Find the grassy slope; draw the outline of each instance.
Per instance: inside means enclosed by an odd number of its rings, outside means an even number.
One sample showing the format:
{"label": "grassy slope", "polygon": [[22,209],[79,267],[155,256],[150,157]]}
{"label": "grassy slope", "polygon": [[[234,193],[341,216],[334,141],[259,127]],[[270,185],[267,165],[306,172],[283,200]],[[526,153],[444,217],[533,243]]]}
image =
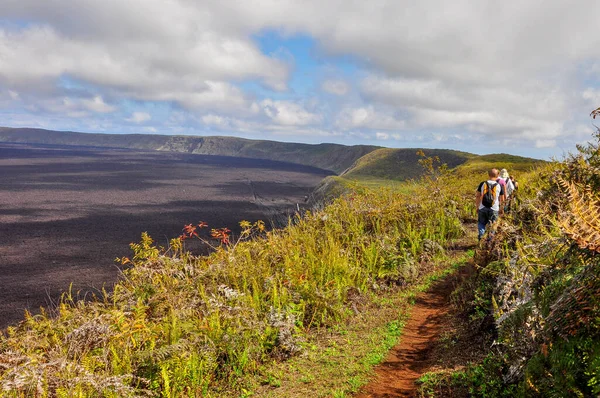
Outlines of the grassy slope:
{"label": "grassy slope", "polygon": [[[359,182],[364,185],[373,187],[380,186],[403,186],[402,182],[420,178],[423,174],[424,169],[418,161],[423,158],[417,155],[418,149],[400,149],[382,148],[373,151],[358,159],[353,165],[340,176],[345,179]],[[458,177],[480,176],[484,177],[489,169],[494,167],[499,169],[506,168],[511,173],[521,174],[529,171],[538,165],[547,163],[541,160],[505,154],[476,155],[464,152],[450,150],[430,149],[424,149],[423,151],[427,157],[439,157],[441,163],[446,165]]]}
{"label": "grassy slope", "polygon": [[174,136],[139,134],[100,134],[52,131],[39,129],[25,129],[0,128],[0,142],[28,143],[125,148],[144,150],[157,150],[200,154],[232,156],[284,161],[317,167],[338,173],[342,172],[354,163],[360,157],[378,148],[374,146],[359,145],[355,146],[347,146],[335,144],[323,144],[315,145],[258,140],[251,140],[233,137],[216,137]]}
{"label": "grassy slope", "polygon": [[[326,201],[336,197],[343,193],[355,190],[358,186],[375,189],[385,187],[406,194],[413,192],[415,188],[415,183],[410,181],[418,180],[424,174],[424,169],[418,161],[423,158],[417,155],[418,149],[401,149],[381,148],[373,151],[360,158],[340,176],[331,176],[323,180],[313,193],[315,202]],[[424,149],[424,154],[429,157],[437,156],[442,164],[446,164],[454,176],[473,186],[486,177],[489,169],[494,168],[506,168],[511,174],[515,174],[518,178],[537,166],[547,162],[541,160],[505,154],[477,155],[457,151]]]}
{"label": "grassy slope", "polygon": [[477,156],[470,159],[456,168],[456,173],[460,176],[479,174],[485,175],[490,168],[495,167],[500,169],[505,167],[511,175],[515,174],[518,180],[520,174],[526,173],[538,166],[545,164],[546,162],[541,160],[530,158],[506,154],[492,154],[488,155]]}
{"label": "grassy slope", "polygon": [[[287,363],[276,364],[263,373],[260,379],[264,384],[257,392],[259,396],[271,397],[278,396],[335,396],[344,397],[356,391],[369,379],[372,367],[380,362],[402,333],[402,326],[411,305],[405,301],[405,294],[410,294],[410,289],[402,293],[378,293],[378,299],[366,310],[359,307],[357,316],[320,337],[321,344],[308,345],[312,349],[303,357],[294,359]],[[526,188],[537,165],[543,165],[545,161],[502,154],[479,156],[466,154],[466,161],[453,169],[442,180],[457,188],[455,194],[462,219],[473,220],[473,191],[477,182],[485,177],[490,167],[505,168],[517,173]],[[332,198],[343,192],[361,191],[365,187],[369,189],[390,188],[397,194],[412,196],[416,202],[423,197],[423,183],[390,180],[385,172],[380,172],[377,177],[369,176],[364,170],[392,170],[397,174],[403,165],[394,164],[393,154],[398,150],[375,150],[358,161],[357,166],[362,168],[362,173],[348,173],[341,176],[328,177],[320,187]],[[444,153],[429,153],[443,158]],[[417,175],[423,174],[412,165]],[[354,178],[345,178],[349,174]]]}
{"label": "grassy slope", "polygon": [[463,256],[443,260],[439,259],[434,269],[424,274],[420,282],[401,290],[392,289],[379,292],[373,300],[355,305],[355,314],[345,322],[332,329],[320,331],[306,351],[304,355],[293,358],[286,362],[276,363],[266,368],[254,379],[262,384],[254,391],[254,396],[267,398],[284,397],[290,398],[311,397],[347,397],[355,393],[372,378],[374,366],[378,365],[388,356],[388,352],[397,344],[402,335],[405,323],[408,319],[418,293],[425,291],[431,287],[432,283],[453,273],[465,264],[471,253],[467,253]]}
{"label": "grassy slope", "polygon": [[[350,179],[379,179],[395,181],[405,181],[419,177],[423,174],[423,169],[417,161],[422,158],[417,155],[418,149],[401,149],[381,148],[369,153],[357,160],[353,166],[343,174],[343,177]],[[436,149],[425,149],[421,150],[429,157],[438,156],[442,163],[446,163],[449,168],[453,168],[463,163],[476,156],[468,153],[450,150]]]}

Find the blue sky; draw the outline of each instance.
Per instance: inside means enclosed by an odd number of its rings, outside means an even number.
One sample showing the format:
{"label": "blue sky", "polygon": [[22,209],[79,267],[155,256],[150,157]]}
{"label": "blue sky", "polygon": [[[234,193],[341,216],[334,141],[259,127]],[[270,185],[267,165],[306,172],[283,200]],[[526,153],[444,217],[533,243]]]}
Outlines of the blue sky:
{"label": "blue sky", "polygon": [[477,153],[502,152],[544,158],[559,156],[591,138],[594,128],[588,113],[600,105],[600,37],[595,30],[600,3],[591,0],[570,4],[560,1],[498,2],[444,1],[395,2],[376,0],[367,2],[278,0],[201,2],[148,0],[83,0],[77,1],[5,0],[0,11],[0,126],[33,127],[84,132],[218,135],[312,143],[372,144],[390,147],[450,148]]}

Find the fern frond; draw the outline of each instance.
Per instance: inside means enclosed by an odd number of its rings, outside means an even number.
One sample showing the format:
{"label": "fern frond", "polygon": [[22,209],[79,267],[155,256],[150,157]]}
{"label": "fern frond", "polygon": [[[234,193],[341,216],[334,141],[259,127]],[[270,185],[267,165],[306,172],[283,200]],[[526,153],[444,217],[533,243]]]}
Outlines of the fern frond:
{"label": "fern frond", "polygon": [[560,177],[557,180],[559,186],[564,189],[569,199],[569,210],[559,214],[559,221],[560,225],[568,236],[576,242],[580,248],[600,252],[600,199],[594,191],[588,186],[581,187]]}

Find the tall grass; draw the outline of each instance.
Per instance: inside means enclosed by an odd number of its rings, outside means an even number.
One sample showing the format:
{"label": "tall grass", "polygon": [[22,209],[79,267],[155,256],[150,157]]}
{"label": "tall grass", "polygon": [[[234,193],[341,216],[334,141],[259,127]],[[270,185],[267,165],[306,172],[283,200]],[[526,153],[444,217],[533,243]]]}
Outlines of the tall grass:
{"label": "tall grass", "polygon": [[301,351],[304,336],[316,328],[331,327],[344,320],[351,311],[349,296],[375,292],[387,284],[410,284],[421,272],[420,264],[428,259],[435,248],[463,234],[460,219],[472,211],[464,200],[468,197],[442,176],[439,180],[426,182],[405,195],[386,190],[360,190],[336,200],[323,210],[295,217],[285,229],[266,232],[256,226],[245,225],[243,240],[219,247],[210,256],[192,256],[177,239],[166,250],[157,247],[145,233],[140,243],[133,245],[132,267],[125,271],[113,291],[94,301],[74,301],[68,294],[63,297],[56,316],[32,315],[0,337],[0,382],[3,396],[15,397],[36,396],[120,397],[125,396],[208,396],[242,388],[238,384],[243,374],[256,371],[265,361],[282,360]]}
{"label": "tall grass", "polygon": [[494,344],[479,348],[487,355],[479,364],[470,364],[461,371],[432,373],[423,378],[421,396],[442,397],[459,389],[475,397],[600,397],[600,221],[600,148],[600,130],[592,142],[577,147],[577,152],[566,157],[563,161],[541,164],[530,172],[520,176],[520,204],[497,223],[497,232],[485,251],[481,246],[475,261],[480,271],[467,286],[474,293],[462,304],[473,318],[481,320],[491,315],[493,320]]}

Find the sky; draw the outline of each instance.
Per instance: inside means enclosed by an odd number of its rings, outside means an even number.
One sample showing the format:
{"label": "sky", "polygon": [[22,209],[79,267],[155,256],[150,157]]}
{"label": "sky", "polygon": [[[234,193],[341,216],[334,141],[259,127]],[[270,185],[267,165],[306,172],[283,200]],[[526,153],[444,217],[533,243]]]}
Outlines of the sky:
{"label": "sky", "polygon": [[451,148],[479,154],[501,152],[540,158],[559,157],[590,139],[595,129],[589,113],[600,106],[600,35],[597,31],[600,2],[593,0],[568,1],[455,1],[239,0],[3,0],[0,9],[0,125],[89,132],[183,135],[229,135],[247,138],[310,143],[370,144],[391,147]]}

